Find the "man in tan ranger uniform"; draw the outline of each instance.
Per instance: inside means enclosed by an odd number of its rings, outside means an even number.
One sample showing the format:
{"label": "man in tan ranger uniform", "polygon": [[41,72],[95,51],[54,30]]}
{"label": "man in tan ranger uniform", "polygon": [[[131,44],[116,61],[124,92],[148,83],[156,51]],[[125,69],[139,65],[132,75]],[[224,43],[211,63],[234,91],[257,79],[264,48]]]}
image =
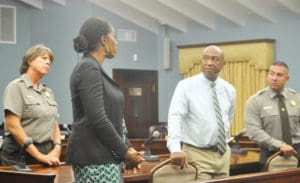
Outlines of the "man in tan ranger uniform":
{"label": "man in tan ranger uniform", "polygon": [[[256,143],[261,147],[260,156],[260,163],[263,169],[264,168],[267,158],[279,150],[285,155],[289,156],[295,154],[299,160],[300,158],[300,94],[291,89],[285,88],[285,84],[289,81],[289,73],[287,64],[283,62],[275,62],[270,67],[267,77],[268,87],[261,90],[247,100],[245,111],[245,121],[248,134],[250,139]],[[285,107],[279,106],[280,100],[284,103]],[[288,113],[284,119],[282,114],[283,112]],[[282,129],[287,129],[283,133]]]}

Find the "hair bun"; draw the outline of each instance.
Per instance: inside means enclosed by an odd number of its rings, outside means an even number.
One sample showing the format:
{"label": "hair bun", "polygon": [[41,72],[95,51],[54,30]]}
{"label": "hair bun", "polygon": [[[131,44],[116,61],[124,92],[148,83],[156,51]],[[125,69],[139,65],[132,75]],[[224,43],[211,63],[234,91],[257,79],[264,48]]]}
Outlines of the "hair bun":
{"label": "hair bun", "polygon": [[80,53],[82,52],[86,52],[88,47],[88,42],[85,36],[81,34],[80,35],[73,39],[73,47],[75,51]]}

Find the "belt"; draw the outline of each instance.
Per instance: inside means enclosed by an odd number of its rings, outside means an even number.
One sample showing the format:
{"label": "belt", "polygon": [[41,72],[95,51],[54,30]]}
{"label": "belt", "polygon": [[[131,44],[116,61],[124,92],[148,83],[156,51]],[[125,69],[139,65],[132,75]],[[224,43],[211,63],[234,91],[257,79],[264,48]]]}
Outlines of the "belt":
{"label": "belt", "polygon": [[199,147],[186,143],[184,143],[185,145],[195,148],[199,149],[210,150],[214,152],[218,152],[219,151],[217,147],[218,146],[213,146],[203,147]]}
{"label": "belt", "polygon": [[41,142],[42,143],[33,142],[34,145],[43,145],[51,143],[52,145],[52,141],[51,140],[47,140],[49,141]]}

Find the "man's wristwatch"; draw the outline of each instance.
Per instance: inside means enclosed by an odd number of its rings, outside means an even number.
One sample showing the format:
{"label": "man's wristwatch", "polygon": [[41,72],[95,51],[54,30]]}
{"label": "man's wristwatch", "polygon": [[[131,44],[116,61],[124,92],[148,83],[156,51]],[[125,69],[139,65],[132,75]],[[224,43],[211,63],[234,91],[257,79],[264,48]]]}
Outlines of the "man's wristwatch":
{"label": "man's wristwatch", "polygon": [[33,141],[31,137],[27,137],[25,140],[23,147],[23,148],[25,151],[28,147],[30,145],[34,142]]}

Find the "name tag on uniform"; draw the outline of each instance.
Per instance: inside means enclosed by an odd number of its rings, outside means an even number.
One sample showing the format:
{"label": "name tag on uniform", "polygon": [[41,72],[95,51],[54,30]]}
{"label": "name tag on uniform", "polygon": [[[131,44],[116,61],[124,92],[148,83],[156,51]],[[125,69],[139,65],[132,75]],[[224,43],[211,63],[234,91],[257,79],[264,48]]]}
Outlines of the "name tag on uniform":
{"label": "name tag on uniform", "polygon": [[272,109],[272,106],[264,106],[264,108],[262,109],[267,110]]}

